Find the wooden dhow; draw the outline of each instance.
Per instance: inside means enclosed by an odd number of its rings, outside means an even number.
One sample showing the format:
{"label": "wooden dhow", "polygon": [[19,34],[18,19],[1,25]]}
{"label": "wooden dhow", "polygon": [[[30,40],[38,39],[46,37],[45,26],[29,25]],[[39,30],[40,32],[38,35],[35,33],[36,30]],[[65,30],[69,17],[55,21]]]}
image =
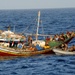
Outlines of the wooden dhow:
{"label": "wooden dhow", "polygon": [[29,50],[28,48],[24,49],[19,49],[7,48],[0,47],[0,56],[31,56],[43,54],[54,54],[54,53],[51,49],[47,49],[37,50]]}

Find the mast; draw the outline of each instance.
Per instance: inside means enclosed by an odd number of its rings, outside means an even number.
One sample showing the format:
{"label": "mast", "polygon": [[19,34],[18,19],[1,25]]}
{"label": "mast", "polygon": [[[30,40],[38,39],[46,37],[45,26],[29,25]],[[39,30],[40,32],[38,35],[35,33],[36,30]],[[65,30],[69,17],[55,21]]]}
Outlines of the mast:
{"label": "mast", "polygon": [[38,39],[38,32],[40,20],[40,10],[38,13],[38,18],[37,27],[36,38],[36,42]]}

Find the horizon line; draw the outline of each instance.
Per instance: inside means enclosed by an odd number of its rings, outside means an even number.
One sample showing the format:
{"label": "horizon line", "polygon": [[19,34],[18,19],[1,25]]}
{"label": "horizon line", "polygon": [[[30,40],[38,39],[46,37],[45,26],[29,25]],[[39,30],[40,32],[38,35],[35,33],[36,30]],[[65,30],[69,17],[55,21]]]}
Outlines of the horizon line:
{"label": "horizon line", "polygon": [[5,8],[1,9],[0,10],[36,10],[49,9],[74,9],[75,7],[62,7],[60,8],[14,8],[8,9],[10,8],[4,9]]}

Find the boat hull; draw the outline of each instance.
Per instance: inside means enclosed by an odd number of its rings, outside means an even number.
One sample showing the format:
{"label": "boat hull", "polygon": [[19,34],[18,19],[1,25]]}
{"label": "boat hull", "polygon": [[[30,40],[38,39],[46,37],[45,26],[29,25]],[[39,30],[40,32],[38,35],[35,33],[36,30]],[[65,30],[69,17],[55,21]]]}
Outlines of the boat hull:
{"label": "boat hull", "polygon": [[15,51],[4,49],[0,49],[0,56],[31,56],[44,54],[54,54],[54,52],[53,51],[49,49],[43,50],[37,51],[39,50],[35,51]]}
{"label": "boat hull", "polygon": [[75,54],[74,50],[73,52],[71,52],[67,50],[66,51],[61,49],[53,49],[53,51],[54,51],[56,55],[75,55]]}

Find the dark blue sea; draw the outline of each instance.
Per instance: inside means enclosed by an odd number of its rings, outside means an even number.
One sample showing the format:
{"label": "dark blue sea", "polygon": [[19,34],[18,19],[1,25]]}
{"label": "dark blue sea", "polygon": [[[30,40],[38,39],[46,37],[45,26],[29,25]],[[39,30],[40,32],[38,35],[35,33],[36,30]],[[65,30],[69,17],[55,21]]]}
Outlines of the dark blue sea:
{"label": "dark blue sea", "polygon": [[[39,56],[25,57],[0,57],[0,75],[75,75],[75,56],[73,56],[67,55],[69,56],[64,55],[60,56],[62,55],[37,55]],[[41,20],[39,28],[39,33],[50,34],[55,35],[53,34],[57,34],[66,33],[68,31],[75,31],[75,8],[70,8],[72,9],[68,8],[64,8],[66,9],[40,9],[41,15]],[[39,10],[35,10],[37,9],[33,10],[0,10],[0,30],[7,30],[7,27],[10,26],[11,26],[11,31],[13,31],[17,33],[24,33],[22,34],[29,33],[35,33],[36,31],[37,19],[37,15]],[[69,47],[70,46],[74,44],[75,46],[75,39],[74,39],[69,43]],[[40,28],[43,26],[43,29]]]}

